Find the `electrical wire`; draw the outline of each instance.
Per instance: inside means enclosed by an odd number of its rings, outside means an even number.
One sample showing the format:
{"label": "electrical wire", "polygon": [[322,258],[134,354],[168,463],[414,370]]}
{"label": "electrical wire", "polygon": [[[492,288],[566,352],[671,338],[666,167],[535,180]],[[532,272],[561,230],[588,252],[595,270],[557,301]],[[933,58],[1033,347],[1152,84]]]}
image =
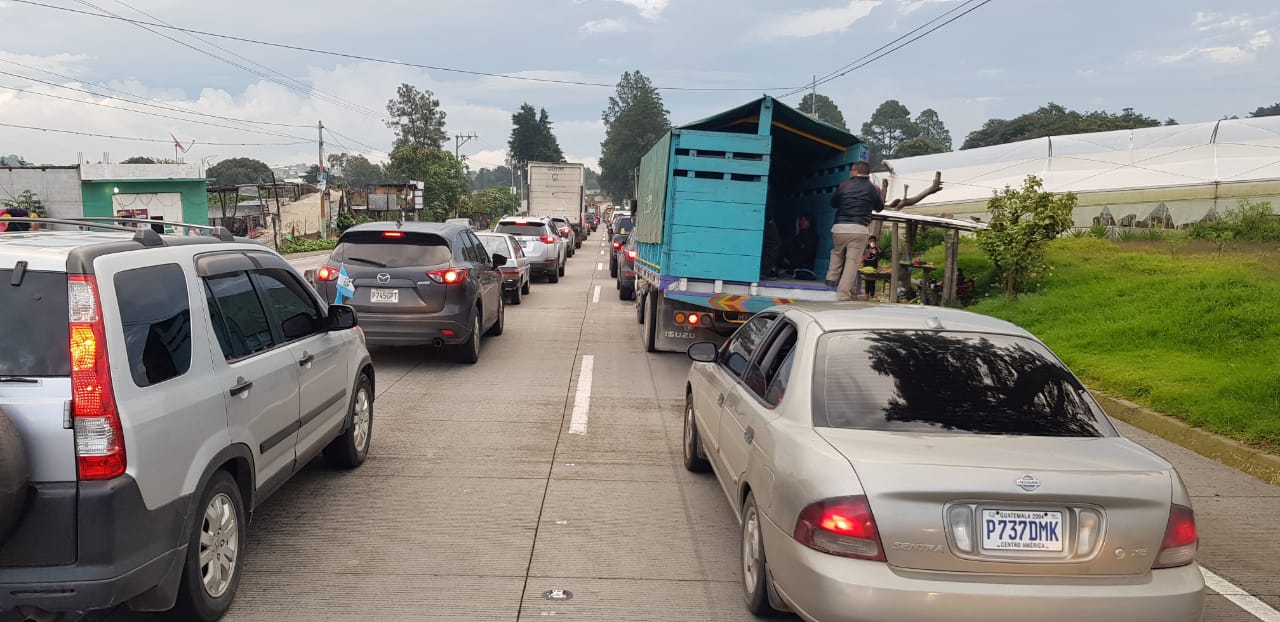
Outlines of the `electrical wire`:
{"label": "electrical wire", "polygon": [[[91,137],[140,142],[173,144],[173,139],[152,139],[136,137],[128,137],[58,129],[4,123],[0,123],[0,127],[4,127],[29,130],[77,135]],[[299,142],[275,143],[240,143],[204,142],[199,144],[207,146],[237,146],[241,147],[254,146],[292,146],[315,143],[313,141],[303,141]]]}
{"label": "electrical wire", "polygon": [[389,152],[379,150],[367,144],[344,134],[340,133],[328,126],[325,126],[325,130],[338,137],[345,139],[350,142],[365,148],[371,152],[385,155],[389,155]]}
{"label": "electrical wire", "polygon": [[[4,0],[10,2],[94,17],[132,23],[141,27],[151,27],[271,47],[384,64],[403,66],[435,71],[522,81],[578,86],[615,88],[616,84],[513,75],[399,61],[363,55],[271,42],[128,18],[106,12],[96,13],[29,0]],[[783,86],[759,88],[727,87],[654,86],[655,90],[691,92],[766,92],[808,88],[807,84],[803,87]],[[209,53],[179,41],[183,45],[207,54]],[[75,0],[83,4],[85,0]]]}

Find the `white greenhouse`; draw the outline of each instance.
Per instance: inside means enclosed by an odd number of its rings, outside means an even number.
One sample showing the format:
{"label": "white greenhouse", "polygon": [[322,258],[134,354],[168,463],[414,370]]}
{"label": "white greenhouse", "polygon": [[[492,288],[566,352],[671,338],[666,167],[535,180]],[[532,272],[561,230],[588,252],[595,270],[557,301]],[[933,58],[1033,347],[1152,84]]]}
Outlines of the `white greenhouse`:
{"label": "white greenhouse", "polygon": [[1029,174],[1044,178],[1046,191],[1075,193],[1080,201],[1073,217],[1076,227],[1088,227],[1097,223],[1125,226],[1181,227],[1237,206],[1241,199],[1270,202],[1274,211],[1280,213],[1280,116],[1042,138],[997,146],[888,161],[891,198],[927,188],[936,170],[942,172],[944,188],[908,210],[914,213],[986,220],[986,205],[993,192],[1008,185],[1019,188]]}

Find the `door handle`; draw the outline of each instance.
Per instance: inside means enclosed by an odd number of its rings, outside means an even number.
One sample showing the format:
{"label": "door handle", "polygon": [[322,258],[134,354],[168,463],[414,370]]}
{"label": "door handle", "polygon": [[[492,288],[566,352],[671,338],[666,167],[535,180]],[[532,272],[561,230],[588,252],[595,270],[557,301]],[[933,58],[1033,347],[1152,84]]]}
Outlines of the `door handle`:
{"label": "door handle", "polygon": [[747,445],[752,444],[754,437],[754,428],[751,426],[747,426],[744,431],[744,439]]}
{"label": "door handle", "polygon": [[239,396],[249,391],[253,387],[253,382],[247,381],[242,377],[238,377],[236,381],[238,383],[229,389],[230,396],[234,397]]}
{"label": "door handle", "polygon": [[723,405],[725,401],[725,394],[719,394],[717,402],[718,406],[723,406]]}
{"label": "door handle", "polygon": [[303,367],[309,367],[313,363],[315,359],[314,355],[308,353],[304,353],[303,357],[299,361],[299,365]]}

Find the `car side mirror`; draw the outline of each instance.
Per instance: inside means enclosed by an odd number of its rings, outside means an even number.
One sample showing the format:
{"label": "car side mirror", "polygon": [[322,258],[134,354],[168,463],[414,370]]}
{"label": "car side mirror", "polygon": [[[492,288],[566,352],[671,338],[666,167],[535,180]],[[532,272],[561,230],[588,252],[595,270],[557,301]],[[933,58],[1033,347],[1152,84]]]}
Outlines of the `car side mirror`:
{"label": "car side mirror", "polygon": [[502,268],[501,267],[506,265],[509,260],[507,257],[499,253],[494,253],[491,257],[494,269]]}
{"label": "car side mirror", "polygon": [[330,331],[339,331],[351,329],[357,326],[357,321],[356,312],[354,308],[348,305],[339,305],[335,304],[329,306],[327,319],[328,323],[327,328]]}
{"label": "car side mirror", "polygon": [[691,345],[688,349],[687,353],[690,359],[696,362],[710,363],[716,360],[718,352],[718,348],[714,343],[708,342],[699,342]]}

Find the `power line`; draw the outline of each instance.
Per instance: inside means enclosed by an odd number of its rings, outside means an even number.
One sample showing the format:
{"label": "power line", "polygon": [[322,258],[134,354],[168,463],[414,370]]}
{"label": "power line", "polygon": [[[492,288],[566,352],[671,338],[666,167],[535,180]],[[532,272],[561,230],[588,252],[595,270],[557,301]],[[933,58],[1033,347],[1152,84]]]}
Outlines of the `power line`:
{"label": "power line", "polygon": [[[5,0],[11,2],[100,18],[126,22],[145,27],[159,28],[265,46],[377,63],[411,67],[428,70],[494,78],[565,85],[615,88],[615,84],[514,75],[470,70],[400,61],[368,56],[265,41],[133,19],[107,13],[97,13],[47,4],[31,0]],[[695,92],[756,92],[789,90],[796,87],[790,86],[764,87],[766,88],[655,86],[655,90]]]}
{"label": "power line", "polygon": [[978,0],[965,0],[967,1],[919,27],[830,73],[808,85],[791,90],[781,97],[786,98],[808,89],[817,87],[844,76],[851,72],[866,66],[895,52],[954,22],[991,2],[993,0],[983,0],[975,5],[910,39],[902,41],[906,38],[948,15]]}
{"label": "power line", "polygon": [[330,127],[326,126],[326,130],[333,134],[350,142],[363,147],[372,152],[385,155],[389,155],[389,152],[379,150],[367,144],[344,134],[338,132]]}
{"label": "power line", "polygon": [[[365,107],[304,83],[266,65],[254,61],[231,50],[191,33],[191,37],[203,43],[265,70],[306,90],[322,101],[341,106],[349,110],[380,118],[386,118],[379,112]],[[122,0],[113,1],[155,21],[172,27],[171,23],[137,8]]]}
{"label": "power line", "polygon": [[[154,139],[109,135],[60,129],[29,126],[5,123],[0,123],[0,127],[5,127],[38,131],[77,135],[91,137],[140,142],[173,144],[173,139]],[[207,146],[237,146],[241,147],[254,146],[291,146],[314,143],[314,141],[304,141],[300,142],[276,143],[238,143],[204,142],[199,144]]]}

